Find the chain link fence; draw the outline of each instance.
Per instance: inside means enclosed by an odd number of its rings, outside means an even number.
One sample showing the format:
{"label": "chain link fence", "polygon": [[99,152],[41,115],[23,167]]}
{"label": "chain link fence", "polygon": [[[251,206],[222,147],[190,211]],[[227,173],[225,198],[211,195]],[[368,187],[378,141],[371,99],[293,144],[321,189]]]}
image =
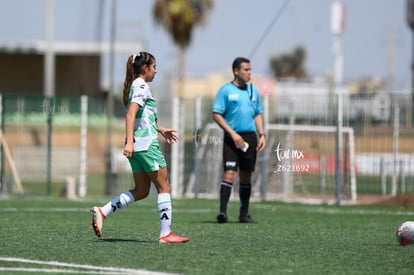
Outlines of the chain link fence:
{"label": "chain link fence", "polygon": [[[337,110],[335,96],[313,94],[305,88],[297,88],[294,93],[279,86],[279,90],[267,99],[265,115],[269,125],[279,125],[275,128],[268,127],[268,149],[259,155],[254,180],[254,198],[259,199],[287,198],[285,194],[307,196],[332,196],[335,192],[335,133],[302,131],[297,129],[281,130],[280,124],[287,128],[291,125],[335,127]],[[56,97],[51,104],[46,104],[44,96],[3,95],[1,126],[4,139],[1,161],[1,193],[19,193],[16,175],[20,180],[25,194],[46,194],[48,189],[47,183],[48,155],[51,161],[51,188],[54,195],[64,191],[66,179],[74,177],[79,184],[81,169],[81,97]],[[353,149],[348,147],[348,139],[344,137],[342,152],[342,188],[351,188],[351,179],[349,158],[353,155],[355,162],[356,186],[358,195],[381,195],[414,191],[414,131],[412,127],[410,97],[406,94],[391,96],[383,94],[364,96],[347,96],[344,101],[343,127],[352,128],[354,137]],[[172,147],[160,141],[168,163],[171,179],[175,170],[182,174],[178,182],[171,181],[173,185],[180,185],[178,196],[217,198],[221,174],[221,132],[212,120],[211,109],[213,98],[179,99],[179,123],[174,123],[172,97],[155,95],[158,100],[159,120],[161,124],[170,127],[179,124],[182,146],[179,151],[182,157],[178,164],[173,155]],[[124,140],[124,108],[121,102],[116,101],[115,113],[111,121],[112,152],[108,156],[108,124],[105,98],[89,98],[87,112],[86,156],[86,175],[87,195],[104,195],[109,168],[113,174],[114,192],[124,190],[134,185],[128,162],[121,154]],[[303,157],[291,156],[289,164],[283,163],[277,158],[278,149],[300,152]],[[275,172],[281,164],[287,169],[287,164],[300,170]],[[50,123],[51,135],[50,156],[48,152],[48,123]],[[309,171],[300,171],[302,165],[312,165]],[[10,152],[10,159],[5,154],[5,145]],[[351,192],[343,190],[344,198]]]}

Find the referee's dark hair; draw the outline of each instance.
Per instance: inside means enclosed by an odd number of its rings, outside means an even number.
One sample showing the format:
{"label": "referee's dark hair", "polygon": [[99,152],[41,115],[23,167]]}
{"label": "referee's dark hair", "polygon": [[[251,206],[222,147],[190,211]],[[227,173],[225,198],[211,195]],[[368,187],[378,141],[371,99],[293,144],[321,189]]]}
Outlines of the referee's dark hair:
{"label": "referee's dark hair", "polygon": [[233,72],[236,69],[240,69],[241,65],[241,63],[250,63],[250,60],[246,58],[242,57],[237,57],[233,62],[232,66]]}

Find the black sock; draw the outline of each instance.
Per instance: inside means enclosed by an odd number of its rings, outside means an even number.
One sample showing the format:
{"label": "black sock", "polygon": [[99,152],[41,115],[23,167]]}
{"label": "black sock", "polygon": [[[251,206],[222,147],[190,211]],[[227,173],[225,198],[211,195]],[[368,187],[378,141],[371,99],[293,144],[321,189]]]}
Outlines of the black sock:
{"label": "black sock", "polygon": [[240,183],[239,193],[240,201],[240,216],[244,217],[248,215],[249,206],[249,202],[251,194],[251,184]]}
{"label": "black sock", "polygon": [[227,205],[230,198],[231,193],[232,189],[232,183],[227,182],[223,181],[220,186],[220,213],[226,213],[227,211]]}

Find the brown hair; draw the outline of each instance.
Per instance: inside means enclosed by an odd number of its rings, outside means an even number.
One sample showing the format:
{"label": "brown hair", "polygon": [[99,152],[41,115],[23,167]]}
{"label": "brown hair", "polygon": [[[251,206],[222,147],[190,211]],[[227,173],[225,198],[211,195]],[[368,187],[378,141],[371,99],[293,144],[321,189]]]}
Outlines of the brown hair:
{"label": "brown hair", "polygon": [[139,52],[139,53],[132,55],[129,56],[126,65],[126,74],[124,82],[123,96],[123,100],[125,107],[128,103],[129,95],[132,83],[137,77],[143,73],[143,66],[145,65],[149,66],[155,61],[155,57],[151,54],[147,52]]}

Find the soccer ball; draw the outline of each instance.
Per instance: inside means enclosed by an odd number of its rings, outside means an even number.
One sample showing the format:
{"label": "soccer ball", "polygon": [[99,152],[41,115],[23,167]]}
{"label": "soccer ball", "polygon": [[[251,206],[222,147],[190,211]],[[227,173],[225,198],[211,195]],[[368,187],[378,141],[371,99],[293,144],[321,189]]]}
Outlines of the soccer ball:
{"label": "soccer ball", "polygon": [[396,232],[396,235],[398,243],[403,246],[412,245],[414,244],[414,221],[406,221],[399,226]]}

